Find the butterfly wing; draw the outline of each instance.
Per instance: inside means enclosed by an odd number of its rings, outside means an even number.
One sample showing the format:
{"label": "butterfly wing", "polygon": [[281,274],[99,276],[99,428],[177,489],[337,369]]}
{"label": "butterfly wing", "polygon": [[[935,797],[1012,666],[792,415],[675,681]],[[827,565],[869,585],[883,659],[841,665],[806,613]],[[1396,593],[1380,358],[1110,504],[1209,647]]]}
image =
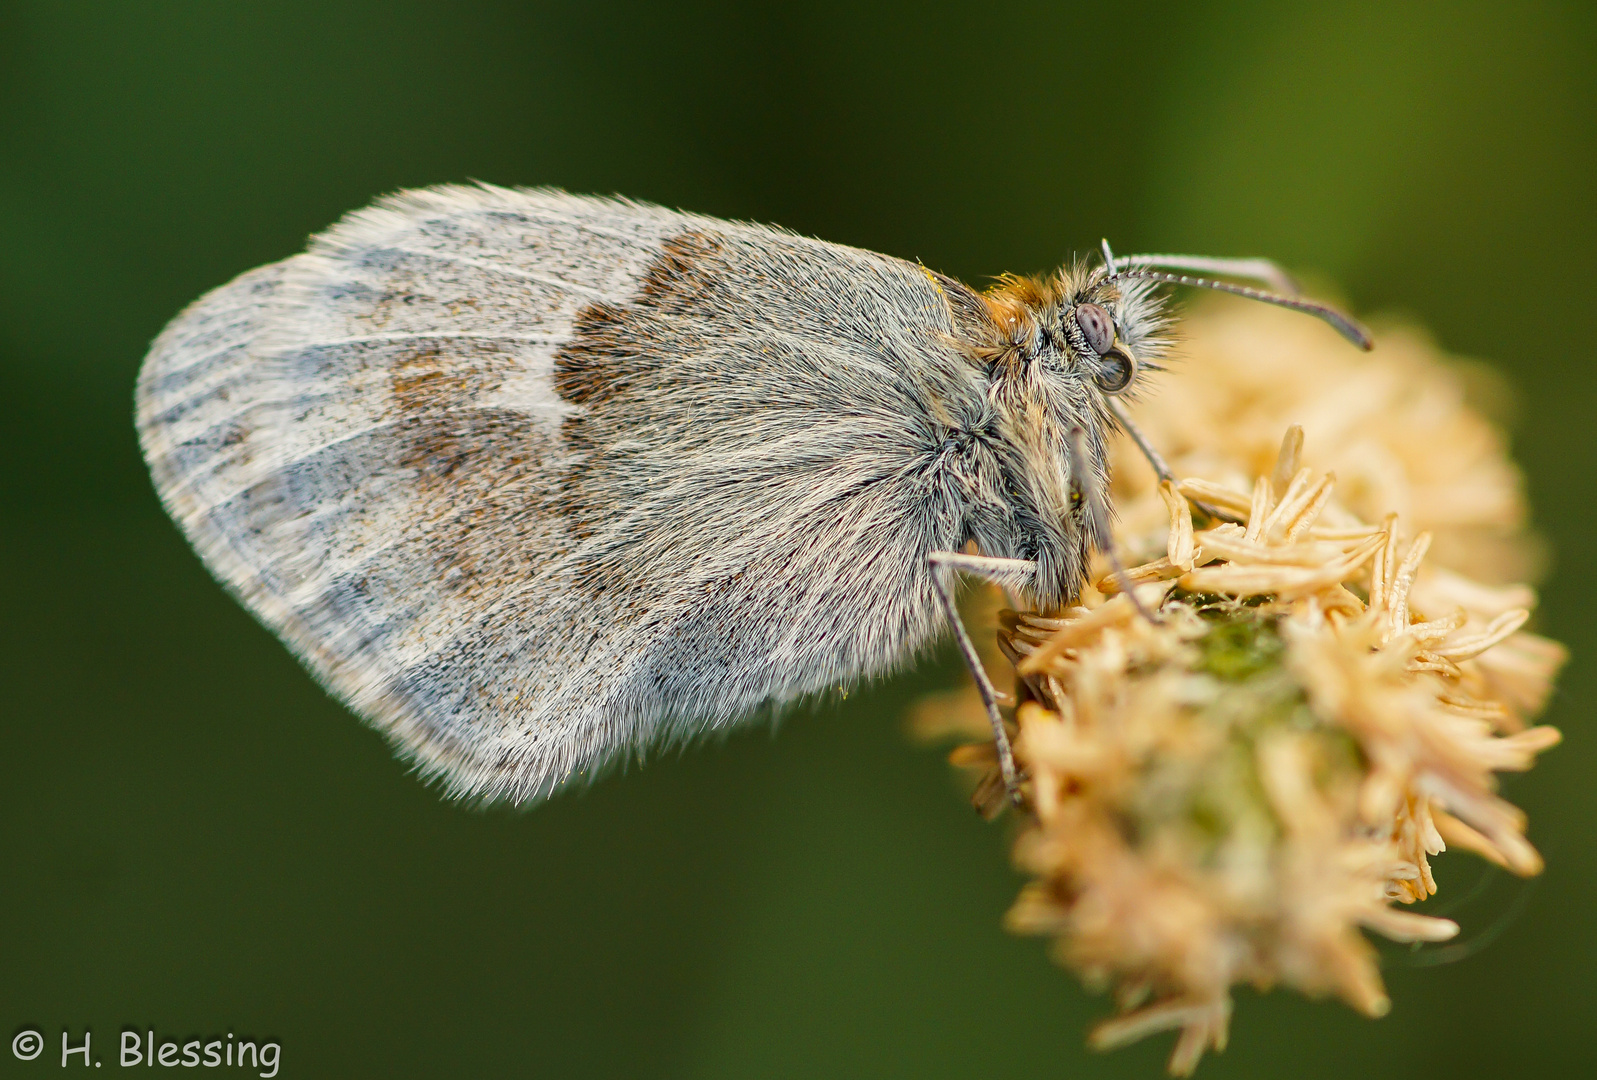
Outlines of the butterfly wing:
{"label": "butterfly wing", "polygon": [[300,255],[246,274],[190,306],[156,341],[139,380],[140,437],[162,499],[215,574],[330,688],[457,794],[528,800],[631,751],[736,719],[758,706],[887,669],[933,631],[925,551],[955,542],[958,524],[926,484],[949,411],[980,406],[980,377],[947,343],[954,319],[945,282],[908,263],[762,228],[560,192],[451,187],[402,194],[347,217]]}

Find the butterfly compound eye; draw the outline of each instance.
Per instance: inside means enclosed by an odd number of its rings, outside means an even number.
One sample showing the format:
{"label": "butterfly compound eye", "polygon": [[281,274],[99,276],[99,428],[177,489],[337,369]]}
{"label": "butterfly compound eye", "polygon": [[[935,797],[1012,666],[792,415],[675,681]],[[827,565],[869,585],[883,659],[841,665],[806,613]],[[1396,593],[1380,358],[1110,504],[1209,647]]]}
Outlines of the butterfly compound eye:
{"label": "butterfly compound eye", "polygon": [[1135,376],[1136,368],[1134,359],[1119,347],[1111,347],[1100,357],[1099,368],[1094,374],[1094,380],[1102,391],[1112,394],[1121,392],[1129,386]]}
{"label": "butterfly compound eye", "polygon": [[1107,354],[1114,344],[1115,330],[1113,322],[1107,311],[1099,305],[1089,302],[1080,304],[1075,309],[1075,319],[1089,347],[1100,356]]}

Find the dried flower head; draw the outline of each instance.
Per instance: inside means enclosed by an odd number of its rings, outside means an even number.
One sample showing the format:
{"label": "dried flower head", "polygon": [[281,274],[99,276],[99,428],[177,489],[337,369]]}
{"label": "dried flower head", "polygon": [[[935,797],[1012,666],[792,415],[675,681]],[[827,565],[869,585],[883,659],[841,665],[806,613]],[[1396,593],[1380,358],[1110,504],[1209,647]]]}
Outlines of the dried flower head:
{"label": "dried flower head", "polygon": [[[1527,532],[1521,474],[1506,453],[1506,439],[1490,417],[1512,413],[1512,393],[1500,377],[1482,362],[1442,355],[1423,329],[1400,322],[1377,323],[1379,347],[1372,353],[1353,350],[1327,326],[1276,308],[1221,300],[1200,305],[1182,324],[1181,360],[1160,376],[1155,392],[1137,406],[1137,420],[1155,439],[1177,476],[1196,476],[1246,492],[1254,477],[1271,471],[1283,430],[1297,424],[1308,434],[1304,465],[1337,473],[1336,502],[1325,511],[1329,518],[1377,521],[1395,512],[1410,530],[1433,533],[1430,563],[1490,584],[1533,580],[1542,562],[1539,542]],[[1126,540],[1156,541],[1164,514],[1155,479],[1126,439],[1115,452],[1115,501]]]}
{"label": "dried flower head", "polygon": [[[1564,650],[1523,630],[1535,597],[1526,586],[1483,586],[1457,570],[1512,549],[1523,528],[1518,482],[1494,429],[1444,387],[1447,369],[1415,343],[1408,380],[1390,379],[1379,395],[1351,395],[1315,417],[1341,433],[1359,480],[1350,496],[1334,475],[1303,466],[1304,430],[1294,425],[1261,462],[1249,423],[1190,427],[1173,464],[1205,463],[1211,474],[1121,493],[1127,549],[1144,559],[1121,575],[1102,572],[1073,609],[1052,615],[1003,612],[997,643],[1017,671],[1014,750],[1025,777],[1015,860],[1033,877],[1007,918],[1011,930],[1053,936],[1057,958],[1094,985],[1112,988],[1121,1013],[1093,1031],[1092,1045],[1109,1049],[1160,1030],[1180,1030],[1169,1069],[1189,1075],[1206,1049],[1225,1046],[1233,985],[1290,986],[1313,996],[1335,994],[1366,1015],[1381,1016],[1389,1006],[1366,930],[1399,941],[1445,941],[1458,925],[1400,908],[1437,891],[1429,860],[1450,846],[1470,850],[1522,876],[1542,869],[1521,813],[1495,793],[1496,772],[1525,769],[1560,737],[1554,728],[1526,726],[1544,704]],[[954,762],[982,771],[974,801],[991,815],[1008,803],[990,740],[960,748]],[[1267,413],[1231,363],[1204,380],[1210,400]],[[1448,509],[1445,490],[1463,498],[1494,491],[1493,516]],[[1410,533],[1403,512],[1364,516],[1383,492],[1431,528]],[[1149,500],[1158,508],[1162,552],[1145,551]],[[1144,619],[1120,587],[1131,586],[1155,620]],[[1210,519],[1194,503],[1229,512],[1240,524]],[[1452,552],[1452,570],[1429,559],[1432,547]],[[1223,343],[1250,340],[1244,327],[1215,335]],[[1168,435],[1156,413],[1150,435]]]}

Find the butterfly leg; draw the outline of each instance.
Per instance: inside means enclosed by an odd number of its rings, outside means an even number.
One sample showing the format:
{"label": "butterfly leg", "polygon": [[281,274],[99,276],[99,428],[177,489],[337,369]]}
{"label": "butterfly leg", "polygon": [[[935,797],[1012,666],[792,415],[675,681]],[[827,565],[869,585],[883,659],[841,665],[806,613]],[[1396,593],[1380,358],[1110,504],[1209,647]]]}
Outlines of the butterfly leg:
{"label": "butterfly leg", "polygon": [[1010,742],[999,711],[997,695],[958,612],[950,577],[942,572],[945,568],[970,573],[1001,585],[1016,587],[1036,572],[1036,563],[1026,560],[999,558],[950,552],[933,552],[928,558],[933,571],[933,582],[963,658],[975,682],[991,725],[1005,787],[1012,802],[1019,803],[1019,779]]}
{"label": "butterfly leg", "polygon": [[[1167,481],[1174,485],[1176,480],[1167,462],[1131,418],[1123,402],[1113,397],[1107,397],[1107,403],[1117,422],[1135,444],[1154,470],[1160,481]],[[1239,518],[1232,512],[1215,507],[1205,502],[1193,499],[1193,504],[1210,517],[1220,521],[1245,524],[1244,520]]]}

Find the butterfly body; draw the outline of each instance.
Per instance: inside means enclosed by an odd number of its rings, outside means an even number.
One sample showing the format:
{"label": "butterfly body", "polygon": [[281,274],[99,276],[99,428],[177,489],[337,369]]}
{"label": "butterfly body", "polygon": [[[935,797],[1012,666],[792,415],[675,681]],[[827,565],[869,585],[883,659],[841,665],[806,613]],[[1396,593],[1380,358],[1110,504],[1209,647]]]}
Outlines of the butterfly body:
{"label": "butterfly body", "polygon": [[[1108,416],[1093,335],[1149,352],[1159,327],[1159,303],[1141,286],[1066,274],[1042,283],[1016,279],[987,296],[911,262],[794,235],[616,200],[484,187],[446,187],[402,194],[351,215],[298,255],[248,273],[194,303],[155,341],[137,387],[140,438],[161,498],[215,575],[336,694],[457,795],[526,802],[630,754],[732,723],[760,707],[891,671],[929,642],[944,624],[929,556],[965,548],[1033,564],[1017,585],[1046,608],[1074,598],[1104,526],[1081,505],[1081,470],[1102,485]],[[1085,460],[1071,464],[1069,431],[1082,432]]]}

